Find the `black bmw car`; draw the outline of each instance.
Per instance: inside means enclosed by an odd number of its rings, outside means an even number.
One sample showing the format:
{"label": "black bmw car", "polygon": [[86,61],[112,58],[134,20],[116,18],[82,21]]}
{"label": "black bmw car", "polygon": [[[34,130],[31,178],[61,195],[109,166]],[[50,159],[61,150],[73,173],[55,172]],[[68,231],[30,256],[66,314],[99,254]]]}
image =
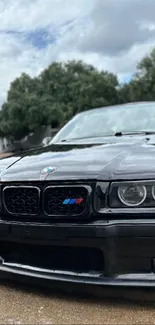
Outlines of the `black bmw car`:
{"label": "black bmw car", "polygon": [[78,114],[65,125],[50,142],[48,146],[32,150],[0,160],[0,274],[25,276],[62,282],[82,283],[94,285],[127,286],[155,286],[155,102],[142,102],[94,109]]}

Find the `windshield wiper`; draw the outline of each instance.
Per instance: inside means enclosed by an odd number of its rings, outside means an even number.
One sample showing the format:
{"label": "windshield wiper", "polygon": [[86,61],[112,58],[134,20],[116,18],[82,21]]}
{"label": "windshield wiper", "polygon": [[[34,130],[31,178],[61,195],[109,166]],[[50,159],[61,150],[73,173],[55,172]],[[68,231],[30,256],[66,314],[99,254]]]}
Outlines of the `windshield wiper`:
{"label": "windshield wiper", "polygon": [[93,135],[85,137],[71,138],[67,138],[60,141],[62,142],[68,142],[72,141],[89,139],[97,138],[108,137],[115,136],[115,134],[110,134],[112,133],[108,134],[98,135]]}
{"label": "windshield wiper", "polygon": [[141,134],[148,135],[155,134],[155,131],[146,131],[143,130],[139,131],[123,131],[117,132],[113,135],[116,136],[130,135],[134,135]]}
{"label": "windshield wiper", "polygon": [[129,135],[136,135],[141,134],[148,135],[155,134],[155,131],[145,131],[141,130],[143,131],[120,131],[113,134],[109,133],[100,135],[94,135],[86,137],[71,138],[67,138],[60,141],[63,142],[68,142],[79,140],[91,139],[96,138],[111,137]]}

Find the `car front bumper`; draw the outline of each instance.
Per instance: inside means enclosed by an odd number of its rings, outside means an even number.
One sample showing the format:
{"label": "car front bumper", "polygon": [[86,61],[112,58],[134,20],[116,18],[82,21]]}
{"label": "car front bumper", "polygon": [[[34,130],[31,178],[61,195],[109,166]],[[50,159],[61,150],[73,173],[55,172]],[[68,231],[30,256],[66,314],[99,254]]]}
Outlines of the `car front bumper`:
{"label": "car front bumper", "polygon": [[[10,277],[14,275],[25,276],[41,279],[91,285],[108,286],[155,287],[155,222],[152,220],[143,221],[145,220],[134,221],[132,220],[124,221],[116,220],[118,221],[101,222],[97,222],[86,224],[42,224],[14,222],[0,222],[0,274],[5,274]],[[82,272],[67,270],[49,268],[42,266],[42,256],[40,255],[39,261],[39,265],[30,262],[25,264],[18,261],[21,259],[12,259],[11,255],[3,254],[7,245],[14,255],[14,244],[22,245],[30,245],[38,247],[38,256],[40,254],[39,247],[45,246],[49,249],[56,246],[62,248],[67,247],[78,248],[76,247],[98,248],[103,254],[103,260],[104,260],[102,272]],[[24,251],[20,250],[20,254],[24,255]]]}

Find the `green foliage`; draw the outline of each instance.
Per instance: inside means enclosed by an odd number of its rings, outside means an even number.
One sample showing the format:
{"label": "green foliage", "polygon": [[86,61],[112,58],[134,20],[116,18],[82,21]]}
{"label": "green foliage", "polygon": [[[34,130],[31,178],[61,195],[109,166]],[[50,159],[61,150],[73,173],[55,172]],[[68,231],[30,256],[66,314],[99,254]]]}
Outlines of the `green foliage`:
{"label": "green foliage", "polygon": [[155,99],[155,49],[153,49],[150,53],[150,54],[145,57],[141,60],[137,66],[137,72],[128,85],[124,85],[120,90],[120,98],[122,102],[146,101],[154,101]]}
{"label": "green foliage", "polygon": [[52,63],[48,68],[41,72],[38,77],[32,78],[28,75],[24,73],[12,82],[9,89],[6,103],[4,103],[0,112],[0,136],[10,136],[16,139],[20,139],[40,126],[50,125],[53,127],[60,127],[70,119],[74,114],[88,109],[121,103],[148,100],[155,100],[155,48],[149,55],[143,58],[137,67],[137,72],[132,79],[130,83],[123,85],[119,85],[117,78],[115,75],[106,71],[99,71],[91,65],[86,64],[81,61],[70,61],[64,64],[56,62]]}
{"label": "green foliage", "polygon": [[118,84],[117,77],[111,73],[105,72],[100,72],[92,66],[79,61],[71,61],[64,64],[55,62],[46,69],[36,78],[32,78],[24,73],[12,83],[8,92],[7,102],[3,104],[0,117],[0,135],[11,136],[16,139],[19,139],[31,132],[35,131],[37,127],[45,125],[50,125],[53,127],[59,127],[62,125],[75,114],[78,112],[92,108],[113,104],[117,102],[117,92],[116,87]]}

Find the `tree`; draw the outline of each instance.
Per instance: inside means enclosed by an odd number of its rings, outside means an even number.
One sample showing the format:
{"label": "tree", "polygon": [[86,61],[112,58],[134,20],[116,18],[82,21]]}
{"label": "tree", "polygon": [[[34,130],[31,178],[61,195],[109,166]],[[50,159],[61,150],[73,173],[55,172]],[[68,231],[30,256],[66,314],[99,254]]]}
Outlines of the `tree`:
{"label": "tree", "polygon": [[65,63],[54,62],[46,69],[40,73],[38,77],[32,78],[23,72],[20,77],[16,79],[11,83],[6,102],[2,106],[0,113],[0,136],[12,137],[15,139],[20,139],[26,135],[33,132],[39,127],[49,125],[53,127],[60,127],[70,119],[75,114],[89,109],[121,103],[149,100],[155,100],[155,49],[141,60],[137,66],[137,71],[130,82],[124,85],[120,85],[115,75],[106,71],[99,71],[93,66],[80,61],[69,61]]}
{"label": "tree", "polygon": [[7,136],[12,136],[16,139],[20,139],[29,133],[34,131],[37,127],[49,125],[53,127],[59,127],[62,125],[75,114],[81,111],[97,107],[101,107],[117,103],[117,91],[118,81],[116,76],[106,71],[99,72],[97,69],[92,66],[79,61],[71,61],[64,64],[55,62],[53,63],[36,78],[32,78],[24,73],[18,78],[13,81],[8,92],[7,101],[3,104],[0,119],[0,134],[4,134]]}
{"label": "tree", "polygon": [[155,100],[155,47],[150,53],[150,54],[146,56],[138,63],[137,67],[137,71],[135,75],[129,84],[124,86],[120,88],[120,92],[119,95],[120,102],[124,102],[147,101],[151,101]]}
{"label": "tree", "polygon": [[80,61],[70,61],[63,65],[62,63],[54,63],[49,66],[39,77],[41,82],[44,86],[45,92],[51,96],[51,100],[64,106],[64,114],[65,118],[70,117],[74,114],[90,108],[99,107],[116,103],[117,99],[117,92],[116,87],[118,83],[116,76],[107,72],[100,72],[92,66],[85,64]]}

